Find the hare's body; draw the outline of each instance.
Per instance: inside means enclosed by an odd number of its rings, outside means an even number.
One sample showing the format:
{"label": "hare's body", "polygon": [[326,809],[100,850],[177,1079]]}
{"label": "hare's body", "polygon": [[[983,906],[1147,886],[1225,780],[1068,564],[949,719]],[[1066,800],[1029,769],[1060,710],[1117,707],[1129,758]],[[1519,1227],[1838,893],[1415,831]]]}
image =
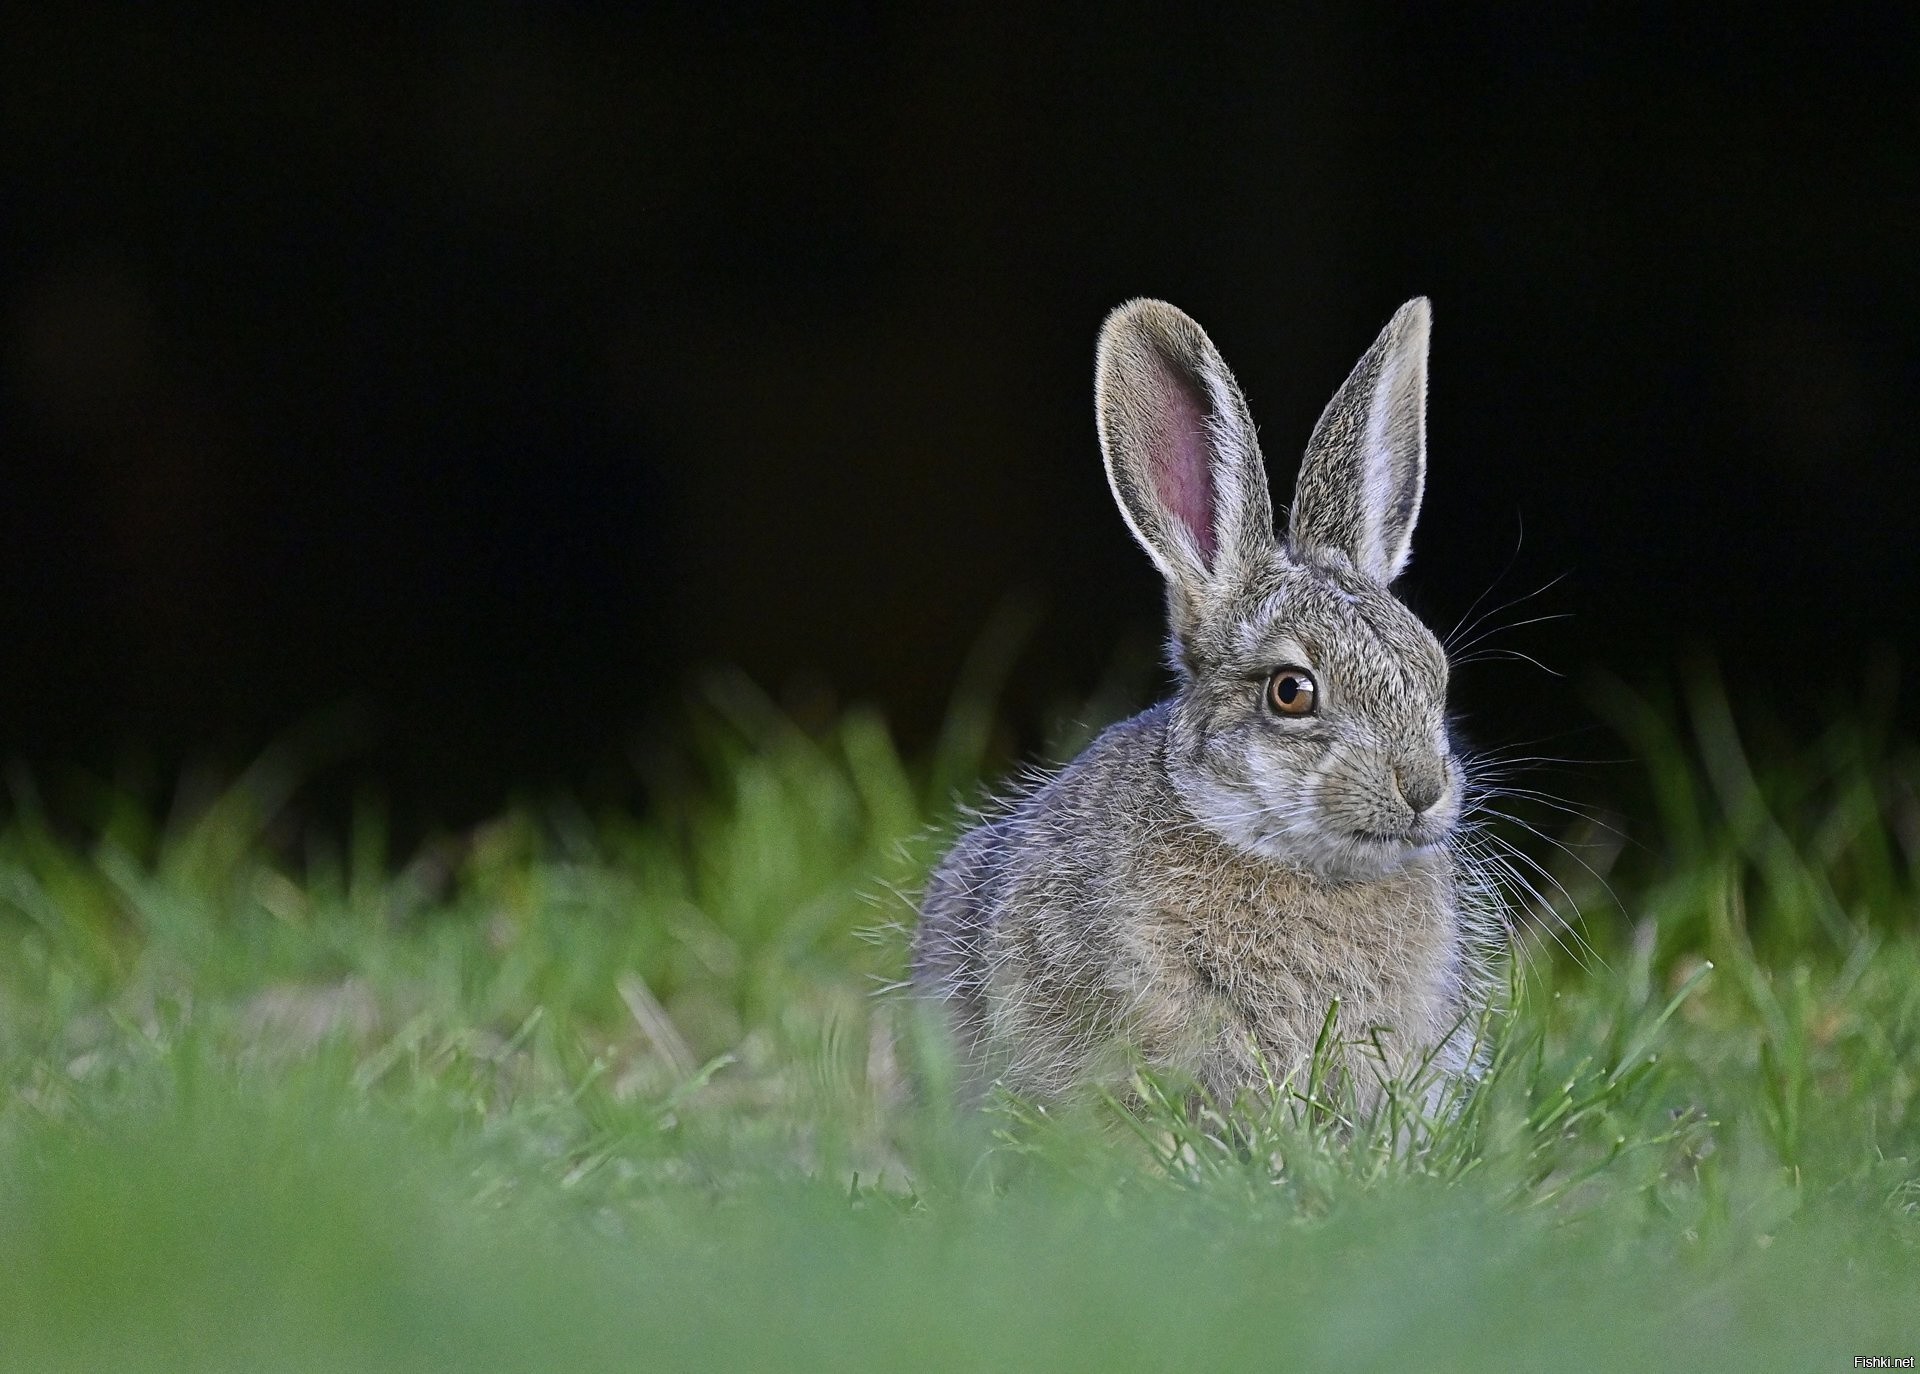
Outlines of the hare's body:
{"label": "hare's body", "polygon": [[1187,1076],[1222,1101],[1302,1075],[1331,1024],[1332,1063],[1364,1106],[1384,1079],[1466,1071],[1484,942],[1454,846],[1465,781],[1444,717],[1448,666],[1439,642],[1387,588],[1406,564],[1424,484],[1427,303],[1404,306],[1335,395],[1308,442],[1284,539],[1276,535],[1263,462],[1241,392],[1202,330],[1170,305],[1139,300],[1110,315],[1102,334],[1095,388],[1108,477],[1127,524],[1168,581],[1169,659],[1180,683],[1171,700],[1109,730],[1062,772],[960,838],[931,881],[915,946],[914,985],[945,1021],[972,1077],[1043,1097],[1114,1079],[1136,1061]]}
{"label": "hare's body", "polygon": [[951,1030],[972,1064],[993,1071],[1015,1092],[1047,1098],[1126,1073],[1133,1059],[1193,1080],[1221,1100],[1304,1072],[1337,998],[1337,1041],[1365,1045],[1363,1065],[1342,1053],[1360,1099],[1370,1099],[1379,1077],[1405,1077],[1429,1054],[1441,1074],[1463,1069],[1472,1028],[1463,1026],[1474,932],[1457,890],[1452,856],[1438,849],[1377,882],[1334,882],[1234,847],[1200,824],[1166,781],[1164,705],[1112,727],[1063,772],[957,842],[927,891],[914,975],[923,988],[937,989]]}

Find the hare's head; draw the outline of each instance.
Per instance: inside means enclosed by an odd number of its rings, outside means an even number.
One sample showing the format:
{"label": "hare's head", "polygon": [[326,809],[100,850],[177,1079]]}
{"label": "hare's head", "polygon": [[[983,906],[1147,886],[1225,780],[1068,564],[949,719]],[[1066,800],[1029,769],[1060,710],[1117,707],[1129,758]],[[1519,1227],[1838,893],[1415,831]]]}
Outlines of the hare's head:
{"label": "hare's head", "polygon": [[1205,333],[1188,316],[1161,301],[1134,300],[1107,318],[1100,341],[1095,388],[1101,441],[1110,483],[1129,527],[1168,581],[1169,657],[1182,682],[1170,711],[1167,766],[1175,787],[1197,819],[1228,842],[1332,879],[1381,877],[1446,840],[1460,817],[1461,771],[1450,744],[1444,710],[1449,668],[1438,640],[1387,588],[1406,565],[1423,490],[1429,305],[1418,298],[1400,309],[1330,402],[1306,446],[1285,539],[1277,538],[1263,461],[1241,391]]}

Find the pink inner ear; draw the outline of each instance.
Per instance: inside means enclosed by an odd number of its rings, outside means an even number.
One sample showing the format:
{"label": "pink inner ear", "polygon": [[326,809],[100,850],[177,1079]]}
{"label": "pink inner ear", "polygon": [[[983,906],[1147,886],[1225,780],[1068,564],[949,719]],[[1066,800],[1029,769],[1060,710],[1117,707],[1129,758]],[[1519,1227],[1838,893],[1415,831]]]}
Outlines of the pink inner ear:
{"label": "pink inner ear", "polygon": [[1186,531],[1209,569],[1216,551],[1214,496],[1207,426],[1207,411],[1189,381],[1172,368],[1163,368],[1161,442],[1155,453],[1152,473],[1157,501]]}

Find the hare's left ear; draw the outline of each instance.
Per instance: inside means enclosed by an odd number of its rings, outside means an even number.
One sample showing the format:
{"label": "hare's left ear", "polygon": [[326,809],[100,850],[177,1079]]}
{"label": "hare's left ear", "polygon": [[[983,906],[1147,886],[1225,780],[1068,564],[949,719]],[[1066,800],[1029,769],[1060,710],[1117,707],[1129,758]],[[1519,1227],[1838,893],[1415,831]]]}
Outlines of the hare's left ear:
{"label": "hare's left ear", "polygon": [[1399,575],[1410,558],[1412,534],[1420,508],[1425,474],[1427,365],[1431,310],[1425,297],[1412,299],[1399,309],[1335,395],[1317,423],[1300,468],[1289,523],[1289,543],[1303,555],[1326,549],[1345,554],[1359,572],[1383,586]]}
{"label": "hare's left ear", "polygon": [[1237,384],[1206,333],[1187,315],[1165,302],[1141,298],[1115,309],[1104,323],[1099,340],[1095,390],[1100,439],[1110,484],[1128,527],[1168,581],[1178,633],[1187,612],[1195,612],[1214,592],[1272,553],[1276,543],[1265,471],[1252,422]]}

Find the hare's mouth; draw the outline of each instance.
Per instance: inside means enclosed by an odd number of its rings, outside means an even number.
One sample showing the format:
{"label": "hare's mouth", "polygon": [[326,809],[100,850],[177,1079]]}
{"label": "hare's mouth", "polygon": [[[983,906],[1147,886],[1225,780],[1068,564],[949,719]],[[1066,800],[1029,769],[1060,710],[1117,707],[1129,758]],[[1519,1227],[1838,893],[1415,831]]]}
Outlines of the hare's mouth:
{"label": "hare's mouth", "polygon": [[1427,813],[1415,817],[1412,822],[1403,828],[1386,831],[1357,827],[1350,828],[1349,834],[1358,842],[1414,852],[1431,850],[1444,844],[1453,827],[1453,821],[1450,813],[1443,815]]}
{"label": "hare's mouth", "polygon": [[1416,826],[1410,830],[1394,833],[1355,829],[1347,832],[1346,868],[1355,875],[1382,876],[1397,871],[1410,863],[1439,851],[1443,846],[1444,836],[1423,834],[1424,827]]}
{"label": "hare's mouth", "polygon": [[1357,827],[1353,827],[1348,830],[1349,835],[1361,841],[1383,844],[1402,844],[1408,841],[1408,831],[1383,831]]}
{"label": "hare's mouth", "polygon": [[1367,846],[1397,851],[1415,851],[1431,847],[1438,837],[1425,837],[1420,832],[1420,827],[1413,827],[1403,831],[1387,832],[1355,828],[1347,832],[1352,839]]}

